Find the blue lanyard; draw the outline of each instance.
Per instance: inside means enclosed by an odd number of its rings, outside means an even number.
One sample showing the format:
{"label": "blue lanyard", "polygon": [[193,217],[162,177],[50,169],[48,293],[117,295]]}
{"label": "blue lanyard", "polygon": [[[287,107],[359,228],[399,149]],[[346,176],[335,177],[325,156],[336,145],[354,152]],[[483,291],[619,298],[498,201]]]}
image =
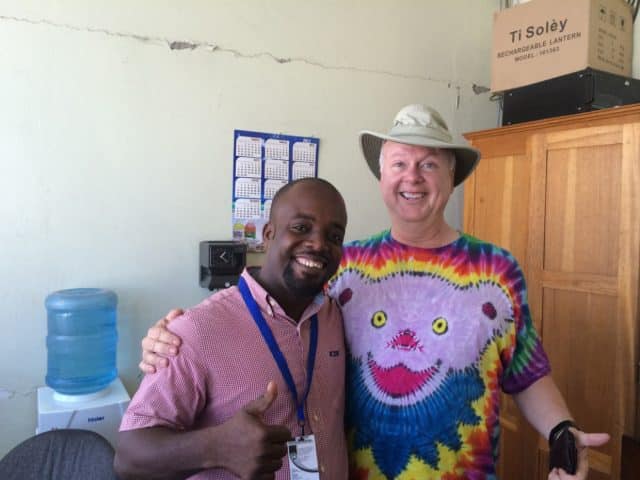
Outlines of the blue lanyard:
{"label": "blue lanyard", "polygon": [[314,314],[311,319],[311,333],[309,350],[307,364],[307,384],[305,394],[301,402],[298,402],[298,396],[296,387],[286,360],[275,339],[271,330],[260,311],[259,307],[252,295],[244,278],[240,277],[238,282],[238,286],[247,307],[252,315],[280,370],[296,403],[296,409],[298,421],[302,429],[302,433],[304,436],[304,407],[310,390],[315,361],[318,339],[318,322],[317,315]]}

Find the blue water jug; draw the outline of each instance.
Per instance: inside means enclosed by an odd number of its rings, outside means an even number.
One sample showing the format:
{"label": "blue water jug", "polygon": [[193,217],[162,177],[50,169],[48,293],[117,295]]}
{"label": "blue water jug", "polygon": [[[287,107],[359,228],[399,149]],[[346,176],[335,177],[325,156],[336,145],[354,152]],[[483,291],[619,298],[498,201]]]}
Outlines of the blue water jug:
{"label": "blue water jug", "polygon": [[116,318],[117,296],[111,290],[91,288],[79,288],[59,291],[50,294],[45,301],[48,323],[47,347],[48,357],[46,384],[57,392],[66,395],[81,395],[96,392],[108,386],[117,377],[116,357],[117,339]]}

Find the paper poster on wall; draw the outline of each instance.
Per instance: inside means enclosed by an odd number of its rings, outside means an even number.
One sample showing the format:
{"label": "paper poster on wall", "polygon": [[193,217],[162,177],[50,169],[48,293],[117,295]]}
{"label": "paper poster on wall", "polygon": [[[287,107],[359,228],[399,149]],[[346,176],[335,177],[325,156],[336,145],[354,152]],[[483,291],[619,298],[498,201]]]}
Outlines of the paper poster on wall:
{"label": "paper poster on wall", "polygon": [[234,130],[234,158],[232,200],[232,224],[233,240],[247,243],[248,251],[255,252],[265,251],[262,236],[262,230],[268,219],[272,200],[277,191],[289,182],[302,178],[317,177],[319,140],[312,137],[304,137],[240,130]]}

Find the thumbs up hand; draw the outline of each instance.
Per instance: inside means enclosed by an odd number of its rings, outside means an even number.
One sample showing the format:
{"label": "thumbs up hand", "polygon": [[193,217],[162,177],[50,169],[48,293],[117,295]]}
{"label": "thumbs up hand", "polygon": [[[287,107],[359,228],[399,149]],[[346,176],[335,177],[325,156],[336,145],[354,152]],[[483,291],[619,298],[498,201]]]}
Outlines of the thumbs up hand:
{"label": "thumbs up hand", "polygon": [[274,381],[270,381],[267,386],[266,392],[260,397],[245,405],[243,409],[245,412],[258,418],[260,418],[269,408],[275,400],[278,394],[277,390],[277,386]]}
{"label": "thumbs up hand", "polygon": [[222,466],[242,479],[274,479],[274,473],[282,467],[282,459],[286,453],[286,442],[291,439],[291,433],[288,428],[281,426],[264,424],[263,415],[272,405],[278,394],[275,382],[270,381],[264,394],[260,397],[248,403],[226,422],[218,427],[218,439],[216,443],[220,450],[216,456],[221,459]]}

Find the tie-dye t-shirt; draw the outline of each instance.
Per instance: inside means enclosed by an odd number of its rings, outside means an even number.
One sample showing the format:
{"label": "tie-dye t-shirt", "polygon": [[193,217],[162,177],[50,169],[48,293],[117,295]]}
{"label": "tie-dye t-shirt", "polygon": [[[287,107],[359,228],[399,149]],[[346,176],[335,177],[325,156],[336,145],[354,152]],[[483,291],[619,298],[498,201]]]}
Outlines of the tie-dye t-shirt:
{"label": "tie-dye t-shirt", "polygon": [[341,304],[349,350],[347,405],[347,430],[350,443],[351,479],[494,479],[499,435],[499,392],[517,393],[550,372],[549,363],[530,318],[524,277],[516,261],[507,251],[464,234],[451,244],[433,249],[411,247],[398,242],[386,231],[367,239],[345,245],[340,269],[329,285],[330,293]]}

